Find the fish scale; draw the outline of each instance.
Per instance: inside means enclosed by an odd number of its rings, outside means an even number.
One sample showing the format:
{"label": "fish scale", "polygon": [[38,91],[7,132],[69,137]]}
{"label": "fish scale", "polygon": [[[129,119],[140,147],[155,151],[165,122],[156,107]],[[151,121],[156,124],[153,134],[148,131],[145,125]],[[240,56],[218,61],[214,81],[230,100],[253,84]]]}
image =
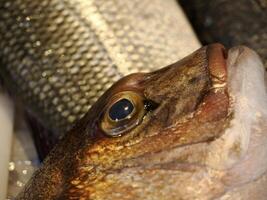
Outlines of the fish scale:
{"label": "fish scale", "polygon": [[[46,0],[40,1],[21,0],[7,1],[0,2],[0,32],[1,36],[0,45],[1,68],[0,73],[6,84],[16,96],[26,104],[30,113],[39,119],[45,127],[49,127],[54,132],[59,134],[69,129],[74,122],[85,114],[90,107],[107,88],[121,77],[133,72],[150,71],[166,65],[189,53],[183,49],[185,41],[180,41],[181,35],[191,34],[176,26],[179,19],[177,2],[171,0],[163,2],[159,0],[154,2],[135,0],[131,1],[95,0],[86,1],[78,0],[73,1],[55,0],[50,1]],[[190,44],[197,47],[197,42]]]}

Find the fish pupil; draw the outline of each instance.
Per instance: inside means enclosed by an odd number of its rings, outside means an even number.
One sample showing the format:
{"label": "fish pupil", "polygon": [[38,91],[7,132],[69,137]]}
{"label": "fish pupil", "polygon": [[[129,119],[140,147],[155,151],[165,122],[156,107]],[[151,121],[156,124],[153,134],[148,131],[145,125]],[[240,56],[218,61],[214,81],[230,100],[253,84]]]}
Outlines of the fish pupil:
{"label": "fish pupil", "polygon": [[133,106],[132,102],[127,99],[122,99],[113,104],[112,106],[109,110],[109,116],[112,120],[117,121],[127,118],[132,112],[134,110],[134,106]]}

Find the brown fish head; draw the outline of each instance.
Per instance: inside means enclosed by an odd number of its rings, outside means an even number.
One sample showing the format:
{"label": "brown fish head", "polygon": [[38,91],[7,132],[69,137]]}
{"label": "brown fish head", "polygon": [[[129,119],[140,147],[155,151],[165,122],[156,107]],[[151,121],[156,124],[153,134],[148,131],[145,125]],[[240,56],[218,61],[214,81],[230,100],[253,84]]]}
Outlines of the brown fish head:
{"label": "brown fish head", "polygon": [[[255,117],[260,116],[263,125],[267,113],[258,110],[261,104],[267,108],[266,103],[261,95],[260,100],[249,101],[253,91],[263,93],[266,97],[266,90],[263,78],[254,79],[260,76],[262,66],[256,54],[244,47],[238,47],[227,52],[221,44],[214,44],[202,48],[180,61],[153,73],[143,74],[133,74],[122,79],[111,87],[97,102],[88,113],[69,133],[54,150],[41,168],[26,187],[24,191],[34,191],[39,198],[50,199],[183,199],[212,199],[221,197],[236,187],[260,177],[266,170],[264,166],[259,169],[258,165],[263,164],[267,159],[263,159],[267,151],[261,145],[257,146],[260,137],[262,143],[265,143],[264,127],[259,128],[257,132],[250,131],[257,121]],[[258,64],[254,73],[249,73],[246,66],[252,58]],[[242,118],[242,111],[260,113]],[[246,82],[253,84],[256,79],[255,89],[247,86]],[[257,152],[263,152],[259,159],[255,159]],[[243,176],[246,168],[251,170]],[[237,92],[242,88],[246,88],[242,93]],[[242,104],[245,98],[248,104]]]}
{"label": "brown fish head", "polygon": [[[104,94],[78,126],[84,128],[82,136],[84,142],[76,157],[75,169],[71,170],[74,174],[62,195],[66,197],[86,197],[103,199],[114,198],[111,194],[126,195],[124,199],[149,199],[160,194],[164,196],[169,189],[173,190],[170,195],[183,196],[182,189],[192,183],[192,178],[186,177],[190,174],[197,174],[199,166],[190,163],[194,156],[201,160],[205,159],[192,154],[191,150],[184,150],[189,145],[212,141],[219,137],[228,125],[231,115],[229,104],[230,100],[227,90],[226,52],[221,45],[218,44],[204,47],[180,61],[158,71],[147,74],[134,74],[124,78],[117,83],[108,91]],[[73,174],[69,170],[63,174]],[[174,182],[169,185],[167,180]],[[144,185],[150,185],[149,189]],[[128,111],[124,112],[126,107]]]}

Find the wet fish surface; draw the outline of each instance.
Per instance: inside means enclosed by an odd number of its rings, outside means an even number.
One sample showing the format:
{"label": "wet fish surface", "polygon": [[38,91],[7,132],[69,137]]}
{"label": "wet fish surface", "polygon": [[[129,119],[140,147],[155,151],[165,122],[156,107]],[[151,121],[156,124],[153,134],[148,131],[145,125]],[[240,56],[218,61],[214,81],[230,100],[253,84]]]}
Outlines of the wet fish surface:
{"label": "wet fish surface", "polygon": [[255,199],[260,200],[266,199],[267,193],[267,104],[266,83],[263,64],[255,52],[243,46],[235,47],[227,51],[222,45],[214,44],[202,48],[174,64],[152,73],[136,73],[122,78],[103,94],[84,117],[65,136],[50,154],[42,166],[34,175],[17,199],[102,199],[113,200],[148,199],[207,200],[211,199],[228,200],[240,199],[245,200]]}
{"label": "wet fish surface", "polygon": [[0,5],[0,75],[9,91],[25,106],[28,113],[40,124],[50,131],[39,131],[37,138],[43,146],[39,153],[44,157],[65,131],[69,130],[74,122],[82,117],[105,90],[120,78],[130,73],[142,71],[151,71],[171,63],[189,53],[184,47],[192,45],[198,48],[198,41],[193,41],[185,45],[186,41],[181,41],[180,37],[193,34],[183,29],[184,23],[181,27],[175,26],[181,17],[178,13],[178,4],[173,0],[163,1],[157,0],[152,3],[147,0],[120,1],[108,0],[91,0],[87,1],[79,0],[44,0],[40,1],[20,0],[1,0]]}

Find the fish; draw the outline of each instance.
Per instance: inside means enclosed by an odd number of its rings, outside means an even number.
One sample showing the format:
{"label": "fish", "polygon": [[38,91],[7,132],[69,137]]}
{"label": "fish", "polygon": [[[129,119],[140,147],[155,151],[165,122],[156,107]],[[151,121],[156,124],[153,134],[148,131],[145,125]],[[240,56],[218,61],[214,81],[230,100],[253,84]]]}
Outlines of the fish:
{"label": "fish", "polygon": [[[84,115],[95,101],[115,82],[122,77],[131,73],[152,71],[169,64],[190,53],[192,49],[197,49],[199,45],[187,24],[183,23],[184,17],[180,12],[177,2],[173,0],[162,1],[157,0],[152,3],[148,0],[115,1],[111,0],[75,0],[71,1],[65,0],[44,0],[40,1],[22,0],[1,0],[0,5],[0,76],[5,86],[16,101],[26,111],[28,120],[33,131],[36,145],[40,157],[42,160],[63,135],[67,131],[72,127],[74,123]],[[180,38],[191,38],[190,44]]]}
{"label": "fish", "polygon": [[248,200],[254,199],[265,200],[267,195],[267,93],[264,66],[258,55],[252,50],[244,46],[238,46],[228,49],[220,44],[212,44],[203,47],[179,61],[166,67],[151,73],[134,73],[121,79],[105,92],[90,109],[86,115],[70,130],[48,155],[43,164],[16,199],[20,200],[43,199],[49,200],[72,199],[104,199],[111,200],[120,199],[125,200],[136,199],[149,200],[153,199],[162,200],[176,199],[191,200],[233,200],[237,199]]}

